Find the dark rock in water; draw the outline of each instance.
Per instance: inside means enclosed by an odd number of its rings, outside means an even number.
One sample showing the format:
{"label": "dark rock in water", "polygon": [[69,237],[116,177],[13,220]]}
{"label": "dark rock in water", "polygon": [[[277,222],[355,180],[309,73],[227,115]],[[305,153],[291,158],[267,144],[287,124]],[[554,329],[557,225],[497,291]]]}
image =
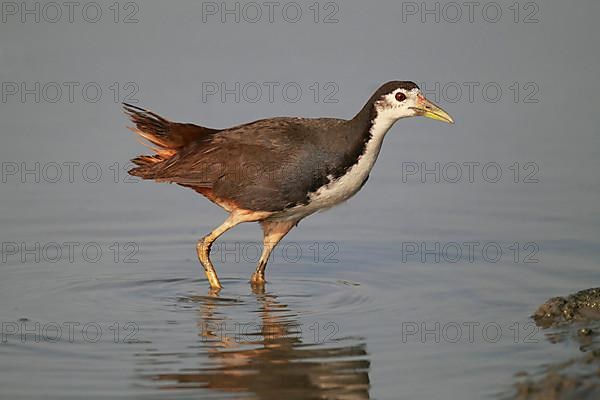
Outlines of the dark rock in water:
{"label": "dark rock in water", "polygon": [[515,385],[517,393],[512,399],[517,400],[596,400],[600,399],[600,350],[589,352],[584,358],[577,359],[573,359],[566,362],[550,366],[542,378],[536,381],[530,380],[520,382]]}
{"label": "dark rock in water", "polygon": [[565,297],[555,297],[550,299],[540,306],[533,316],[532,316],[538,326],[546,327],[558,326],[577,321],[585,321],[600,320],[600,288],[590,288]]}
{"label": "dark rock in water", "polygon": [[577,332],[579,336],[585,336],[585,337],[593,335],[595,333],[592,329],[588,328],[582,328],[577,331]]}
{"label": "dark rock in water", "polygon": [[514,400],[600,400],[600,339],[600,288],[593,288],[578,292],[566,297],[555,297],[542,304],[532,317],[537,325],[549,330],[545,337],[552,343],[571,341],[578,345],[577,348],[586,355],[572,358],[564,362],[544,366],[541,373],[530,374],[522,372],[516,376],[518,382],[515,385],[516,392],[507,397]]}

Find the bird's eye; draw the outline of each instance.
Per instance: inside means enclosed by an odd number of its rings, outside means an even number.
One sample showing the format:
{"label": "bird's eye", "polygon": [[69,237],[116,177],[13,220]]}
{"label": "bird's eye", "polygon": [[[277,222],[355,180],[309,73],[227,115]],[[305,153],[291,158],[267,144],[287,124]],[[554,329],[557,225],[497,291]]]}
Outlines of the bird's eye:
{"label": "bird's eye", "polygon": [[406,99],[406,95],[404,93],[400,92],[396,93],[395,97],[398,102],[401,102],[405,100]]}

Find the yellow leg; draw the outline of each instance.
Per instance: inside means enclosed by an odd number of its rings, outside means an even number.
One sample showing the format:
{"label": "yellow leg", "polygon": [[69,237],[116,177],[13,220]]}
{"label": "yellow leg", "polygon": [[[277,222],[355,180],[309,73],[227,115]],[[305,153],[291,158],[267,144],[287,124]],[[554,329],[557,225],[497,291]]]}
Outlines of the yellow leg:
{"label": "yellow leg", "polygon": [[225,222],[215,229],[209,234],[198,241],[197,246],[197,252],[199,260],[203,267],[204,267],[207,278],[212,289],[221,289],[222,287],[210,258],[210,250],[212,245],[215,240],[230,229],[241,223],[257,221],[265,218],[270,214],[266,213],[262,213],[243,211],[238,211],[236,212],[232,212]]}
{"label": "yellow leg", "polygon": [[266,268],[271,252],[286,234],[296,225],[298,221],[293,221],[271,222],[264,221],[260,223],[262,224],[264,236],[263,241],[263,250],[257,266],[256,270],[252,276],[251,279],[252,284],[259,285],[264,285],[265,281],[264,277]]}

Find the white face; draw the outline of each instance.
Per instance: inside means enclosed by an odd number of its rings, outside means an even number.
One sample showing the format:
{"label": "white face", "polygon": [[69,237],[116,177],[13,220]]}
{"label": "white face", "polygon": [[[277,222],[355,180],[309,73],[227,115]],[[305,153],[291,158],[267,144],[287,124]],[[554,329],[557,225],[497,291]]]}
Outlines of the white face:
{"label": "white face", "polygon": [[418,115],[417,108],[419,108],[420,101],[419,98],[420,91],[417,87],[411,90],[407,90],[399,88],[384,96],[374,104],[377,111],[377,116],[394,122],[399,119]]}

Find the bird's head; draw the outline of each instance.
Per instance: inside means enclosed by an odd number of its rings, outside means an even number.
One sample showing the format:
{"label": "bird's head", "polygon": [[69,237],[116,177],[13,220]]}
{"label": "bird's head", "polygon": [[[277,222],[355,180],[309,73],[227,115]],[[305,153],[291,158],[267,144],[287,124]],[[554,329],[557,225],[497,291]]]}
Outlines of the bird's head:
{"label": "bird's head", "polygon": [[422,116],[453,124],[454,122],[451,116],[441,108],[425,98],[418,86],[414,83],[409,81],[392,81],[381,86],[375,93],[372,98],[372,102],[377,118],[385,119],[392,123],[402,118],[417,116]]}

